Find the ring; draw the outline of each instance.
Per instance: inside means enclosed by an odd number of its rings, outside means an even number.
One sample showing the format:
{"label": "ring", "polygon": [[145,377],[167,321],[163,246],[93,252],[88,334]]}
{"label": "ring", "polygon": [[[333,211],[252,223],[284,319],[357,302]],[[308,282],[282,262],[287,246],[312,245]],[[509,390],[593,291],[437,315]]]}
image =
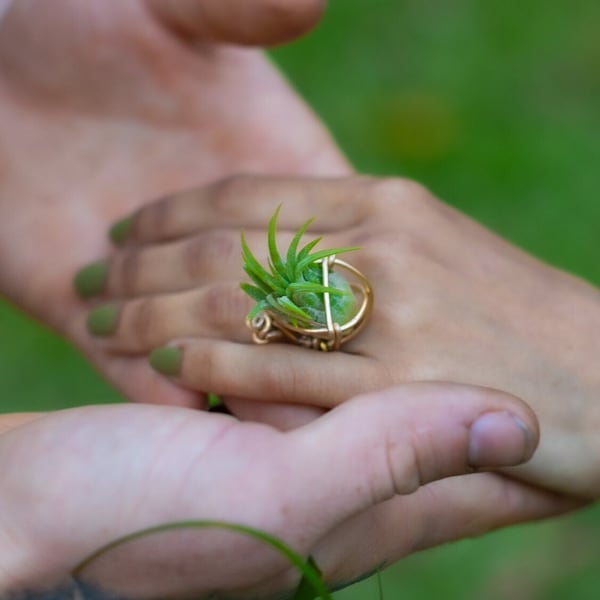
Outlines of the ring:
{"label": "ring", "polygon": [[368,280],[360,271],[350,264],[338,258],[334,254],[313,263],[321,265],[322,283],[326,288],[329,284],[329,273],[335,266],[343,269],[353,275],[356,281],[348,283],[354,294],[360,297],[357,310],[350,318],[343,323],[338,323],[333,319],[331,305],[331,296],[329,292],[323,292],[323,299],[326,321],[326,327],[305,327],[295,325],[284,319],[274,311],[268,309],[264,309],[250,319],[246,319],[246,324],[252,332],[253,342],[260,345],[276,342],[290,342],[308,348],[326,352],[339,350],[342,344],[352,339],[364,328],[372,311],[373,301],[373,290]]}
{"label": "ring", "polygon": [[[373,299],[372,287],[366,277],[352,265],[337,258],[337,254],[358,250],[358,247],[341,247],[311,252],[320,241],[321,237],[314,239],[299,249],[299,242],[314,219],[308,219],[295,233],[286,252],[282,255],[277,246],[276,236],[277,220],[282,205],[279,205],[269,222],[267,231],[268,265],[263,267],[248,247],[242,230],[241,245],[244,270],[253,283],[241,282],[241,287],[256,303],[246,318],[246,323],[252,332],[252,340],[259,345],[275,342],[290,342],[308,348],[326,352],[339,350],[342,344],[354,338],[364,327],[372,311]],[[352,276],[351,281],[335,271],[333,267],[340,267]]]}

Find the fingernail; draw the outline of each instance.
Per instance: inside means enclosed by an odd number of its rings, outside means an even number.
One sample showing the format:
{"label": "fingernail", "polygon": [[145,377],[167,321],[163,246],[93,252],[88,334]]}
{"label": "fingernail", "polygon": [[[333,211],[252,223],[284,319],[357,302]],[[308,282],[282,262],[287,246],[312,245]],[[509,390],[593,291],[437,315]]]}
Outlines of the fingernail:
{"label": "fingernail", "polygon": [[116,222],[110,227],[109,232],[109,237],[116,245],[123,243],[130,235],[133,223],[133,217],[131,216],[122,219]]}
{"label": "fingernail", "polygon": [[108,272],[108,263],[105,261],[98,261],[93,263],[88,264],[77,273],[74,279],[74,286],[77,293],[82,297],[86,298],[98,294],[103,288]]}
{"label": "fingernail", "polygon": [[150,355],[149,362],[153,369],[162,374],[170,376],[175,376],[179,375],[181,367],[181,359],[182,353],[180,348],[172,346],[156,348]]}
{"label": "fingernail", "polygon": [[87,322],[87,327],[90,334],[97,336],[109,336],[114,332],[119,314],[119,306],[116,304],[107,304],[95,308],[88,313]]}
{"label": "fingernail", "polygon": [[508,412],[491,412],[480,416],[471,426],[468,458],[470,466],[481,467],[509,466],[520,464],[530,458],[535,448],[535,444],[533,436],[527,425],[518,417]]}

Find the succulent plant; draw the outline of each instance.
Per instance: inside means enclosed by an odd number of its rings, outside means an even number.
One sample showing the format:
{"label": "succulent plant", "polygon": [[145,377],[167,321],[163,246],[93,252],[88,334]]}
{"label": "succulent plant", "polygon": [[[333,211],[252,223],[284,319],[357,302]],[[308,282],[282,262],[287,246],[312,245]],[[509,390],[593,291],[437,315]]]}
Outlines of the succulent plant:
{"label": "succulent plant", "polygon": [[342,324],[353,316],[357,308],[355,297],[349,283],[339,272],[329,271],[329,286],[324,286],[322,280],[322,266],[319,261],[335,255],[358,249],[357,247],[343,247],[313,251],[323,237],[315,238],[298,250],[299,242],[314,219],[307,220],[298,230],[291,241],[284,258],[279,252],[276,241],[277,219],[281,208],[281,204],[270,219],[268,226],[268,245],[269,261],[268,268],[263,267],[251,252],[242,233],[241,237],[242,255],[244,263],[243,268],[254,283],[242,283],[241,288],[257,302],[248,315],[249,321],[261,311],[269,311],[285,321],[295,326],[309,328],[326,326],[326,316],[323,296],[327,291],[330,295],[330,304],[333,321]]}

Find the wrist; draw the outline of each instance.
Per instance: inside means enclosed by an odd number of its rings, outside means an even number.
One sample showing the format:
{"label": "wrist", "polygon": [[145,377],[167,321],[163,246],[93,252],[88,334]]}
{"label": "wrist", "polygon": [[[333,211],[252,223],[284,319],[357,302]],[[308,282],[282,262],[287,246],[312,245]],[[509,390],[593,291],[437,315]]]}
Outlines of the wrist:
{"label": "wrist", "polygon": [[[40,417],[43,413],[16,413],[0,415],[0,505],[2,509],[0,513],[0,598],[4,598],[16,591],[26,589],[37,583],[36,577],[41,573],[36,543],[31,543],[27,538],[26,532],[27,528],[23,522],[22,515],[27,515],[27,508],[22,506],[28,502],[26,492],[22,493],[23,487],[19,485],[11,474],[16,466],[11,464],[14,460],[13,444],[10,443],[11,431],[32,420]],[[23,477],[28,476],[23,472]]]}
{"label": "wrist", "polygon": [[[4,516],[0,524],[0,598],[12,597],[11,595],[20,590],[30,589],[35,583],[35,576],[36,570],[35,563],[36,557],[19,538],[18,526]],[[10,501],[6,503],[3,492],[1,502],[2,506],[11,506]],[[6,512],[10,514],[10,509]]]}

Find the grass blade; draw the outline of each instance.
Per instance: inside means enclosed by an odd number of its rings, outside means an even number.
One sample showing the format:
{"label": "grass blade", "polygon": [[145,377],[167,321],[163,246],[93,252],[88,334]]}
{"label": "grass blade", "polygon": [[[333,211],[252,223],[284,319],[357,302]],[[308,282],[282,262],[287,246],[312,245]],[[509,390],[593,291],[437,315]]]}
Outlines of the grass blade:
{"label": "grass blade", "polygon": [[129,542],[158,533],[182,529],[217,528],[238,532],[262,541],[280,552],[294,566],[302,573],[303,577],[313,588],[314,597],[323,600],[332,600],[332,596],[323,582],[320,572],[308,561],[279,539],[263,531],[247,526],[223,521],[201,520],[186,520],[166,523],[134,532],[119,538],[102,547],[86,558],[75,567],[71,574],[76,577],[81,574],[83,570],[99,558],[112,550]]}
{"label": "grass blade", "polygon": [[[291,600],[315,600],[315,591],[313,586],[309,580],[304,576],[303,576]],[[312,556],[309,556],[307,560],[307,564],[314,568],[321,577],[321,572]]]}

